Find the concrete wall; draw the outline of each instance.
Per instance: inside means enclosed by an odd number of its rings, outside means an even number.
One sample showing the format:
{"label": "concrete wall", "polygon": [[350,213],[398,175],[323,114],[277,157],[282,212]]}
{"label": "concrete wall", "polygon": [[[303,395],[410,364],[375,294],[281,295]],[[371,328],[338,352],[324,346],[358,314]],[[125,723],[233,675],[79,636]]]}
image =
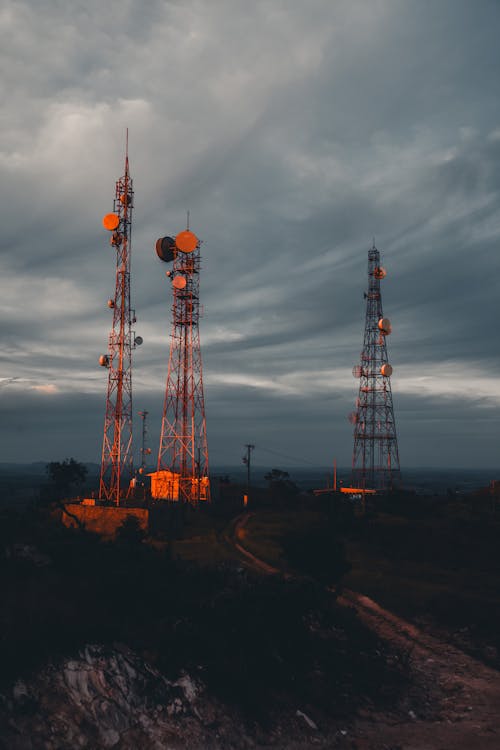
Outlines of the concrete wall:
{"label": "concrete wall", "polygon": [[66,527],[74,527],[78,526],[76,519],[82,524],[87,531],[95,533],[105,538],[110,539],[114,538],[116,532],[128,516],[133,516],[137,518],[140,528],[147,532],[148,530],[149,511],[147,509],[137,508],[98,506],[94,506],[72,503],[68,503],[64,505],[68,512],[63,512],[61,520]]}

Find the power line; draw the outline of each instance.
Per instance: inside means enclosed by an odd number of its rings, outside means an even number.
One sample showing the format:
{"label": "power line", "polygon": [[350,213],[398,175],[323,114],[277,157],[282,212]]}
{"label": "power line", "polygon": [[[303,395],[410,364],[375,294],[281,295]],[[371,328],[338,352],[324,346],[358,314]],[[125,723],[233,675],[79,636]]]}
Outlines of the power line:
{"label": "power line", "polygon": [[306,459],[293,456],[289,455],[267,448],[266,448],[259,444],[256,448],[265,452],[276,455],[276,456],[297,462],[304,463],[317,468],[317,464],[314,463]]}

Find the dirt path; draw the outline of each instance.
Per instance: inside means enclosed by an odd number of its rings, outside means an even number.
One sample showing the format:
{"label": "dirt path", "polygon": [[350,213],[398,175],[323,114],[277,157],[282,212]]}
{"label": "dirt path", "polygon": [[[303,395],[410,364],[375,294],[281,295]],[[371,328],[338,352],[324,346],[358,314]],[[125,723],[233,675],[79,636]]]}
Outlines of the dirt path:
{"label": "dirt path", "polygon": [[237,517],[234,521],[231,532],[225,536],[227,542],[237,551],[242,562],[249,567],[257,572],[272,575],[281,574],[281,571],[255,556],[247,549],[241,543],[244,539],[246,535],[246,531],[245,527],[253,514],[249,513],[245,513]]}
{"label": "dirt path", "polygon": [[[357,750],[500,750],[500,672],[483,664],[454,646],[421,630],[414,625],[383,608],[370,598],[357,592],[345,590],[337,600],[341,605],[355,609],[360,619],[403,658],[407,659],[412,678],[413,686],[398,713],[383,715],[367,711],[346,730],[346,734],[336,740],[335,747]],[[238,552],[241,560],[251,568],[265,574],[280,574],[279,570],[258,558],[244,547],[245,528],[252,514],[243,514],[235,520],[232,532],[228,540]]]}
{"label": "dirt path", "polygon": [[363,622],[399,652],[407,656],[415,687],[416,706],[411,707],[411,694],[407,706],[408,721],[402,721],[401,717],[367,716],[353,726],[355,736],[381,742],[367,747],[398,747],[410,750],[500,750],[500,673],[484,665],[455,647],[422,631],[412,624],[384,609],[368,597],[352,591],[345,591],[338,602],[354,608]]}

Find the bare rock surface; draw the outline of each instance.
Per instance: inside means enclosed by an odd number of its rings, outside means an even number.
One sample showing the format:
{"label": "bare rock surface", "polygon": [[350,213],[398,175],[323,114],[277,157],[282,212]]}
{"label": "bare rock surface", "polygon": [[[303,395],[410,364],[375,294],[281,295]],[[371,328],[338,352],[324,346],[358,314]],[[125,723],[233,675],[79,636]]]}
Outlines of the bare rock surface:
{"label": "bare rock surface", "polygon": [[170,681],[125,647],[108,648],[89,644],[74,658],[44,668],[28,682],[18,680],[8,695],[3,694],[0,712],[0,747],[10,750],[65,750],[69,748],[96,748],[145,749],[235,747],[249,746],[235,716],[229,717],[226,708],[222,709],[214,700],[207,700],[201,683],[185,674],[176,681]]}

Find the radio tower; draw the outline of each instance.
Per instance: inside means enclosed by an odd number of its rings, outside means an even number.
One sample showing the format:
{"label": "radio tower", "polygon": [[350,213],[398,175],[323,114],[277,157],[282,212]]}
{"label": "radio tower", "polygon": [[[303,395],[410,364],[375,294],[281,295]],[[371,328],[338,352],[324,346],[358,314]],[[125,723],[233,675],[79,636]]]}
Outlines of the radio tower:
{"label": "radio tower", "polygon": [[359,393],[357,401],[357,411],[350,414],[349,418],[354,425],[354,444],[352,464],[352,483],[354,487],[387,491],[395,489],[400,480],[400,467],[390,379],[393,371],[387,356],[386,338],[391,332],[391,323],[383,314],[380,281],[386,277],[386,271],[380,264],[380,254],[374,244],[368,252],[368,290],[364,295],[367,301],[364,341],[360,365],[353,367],[353,376],[360,378]]}
{"label": "radio tower", "polygon": [[129,482],[133,474],[132,433],[132,349],[143,340],[133,335],[132,326],[136,321],[135,314],[130,305],[130,279],[133,185],[129,170],[127,131],[124,175],[116,181],[113,212],[103,218],[104,228],[111,232],[110,245],[116,249],[116,280],[114,297],[107,301],[113,315],[112,329],[109,335],[108,354],[100,355],[99,364],[108,369],[108,383],[105,416],[99,494],[101,499],[117,505],[130,494]]}
{"label": "radio tower", "polygon": [[172,270],[165,273],[172,283],[173,296],[171,342],[158,459],[157,479],[152,478],[152,491],[153,497],[185,502],[195,505],[200,501],[210,501],[208,454],[199,328],[200,309],[199,294],[200,256],[200,241],[189,229],[189,213],[187,229],[173,238],[165,236],[156,242],[156,251],[159,258],[166,262],[173,262]]}

